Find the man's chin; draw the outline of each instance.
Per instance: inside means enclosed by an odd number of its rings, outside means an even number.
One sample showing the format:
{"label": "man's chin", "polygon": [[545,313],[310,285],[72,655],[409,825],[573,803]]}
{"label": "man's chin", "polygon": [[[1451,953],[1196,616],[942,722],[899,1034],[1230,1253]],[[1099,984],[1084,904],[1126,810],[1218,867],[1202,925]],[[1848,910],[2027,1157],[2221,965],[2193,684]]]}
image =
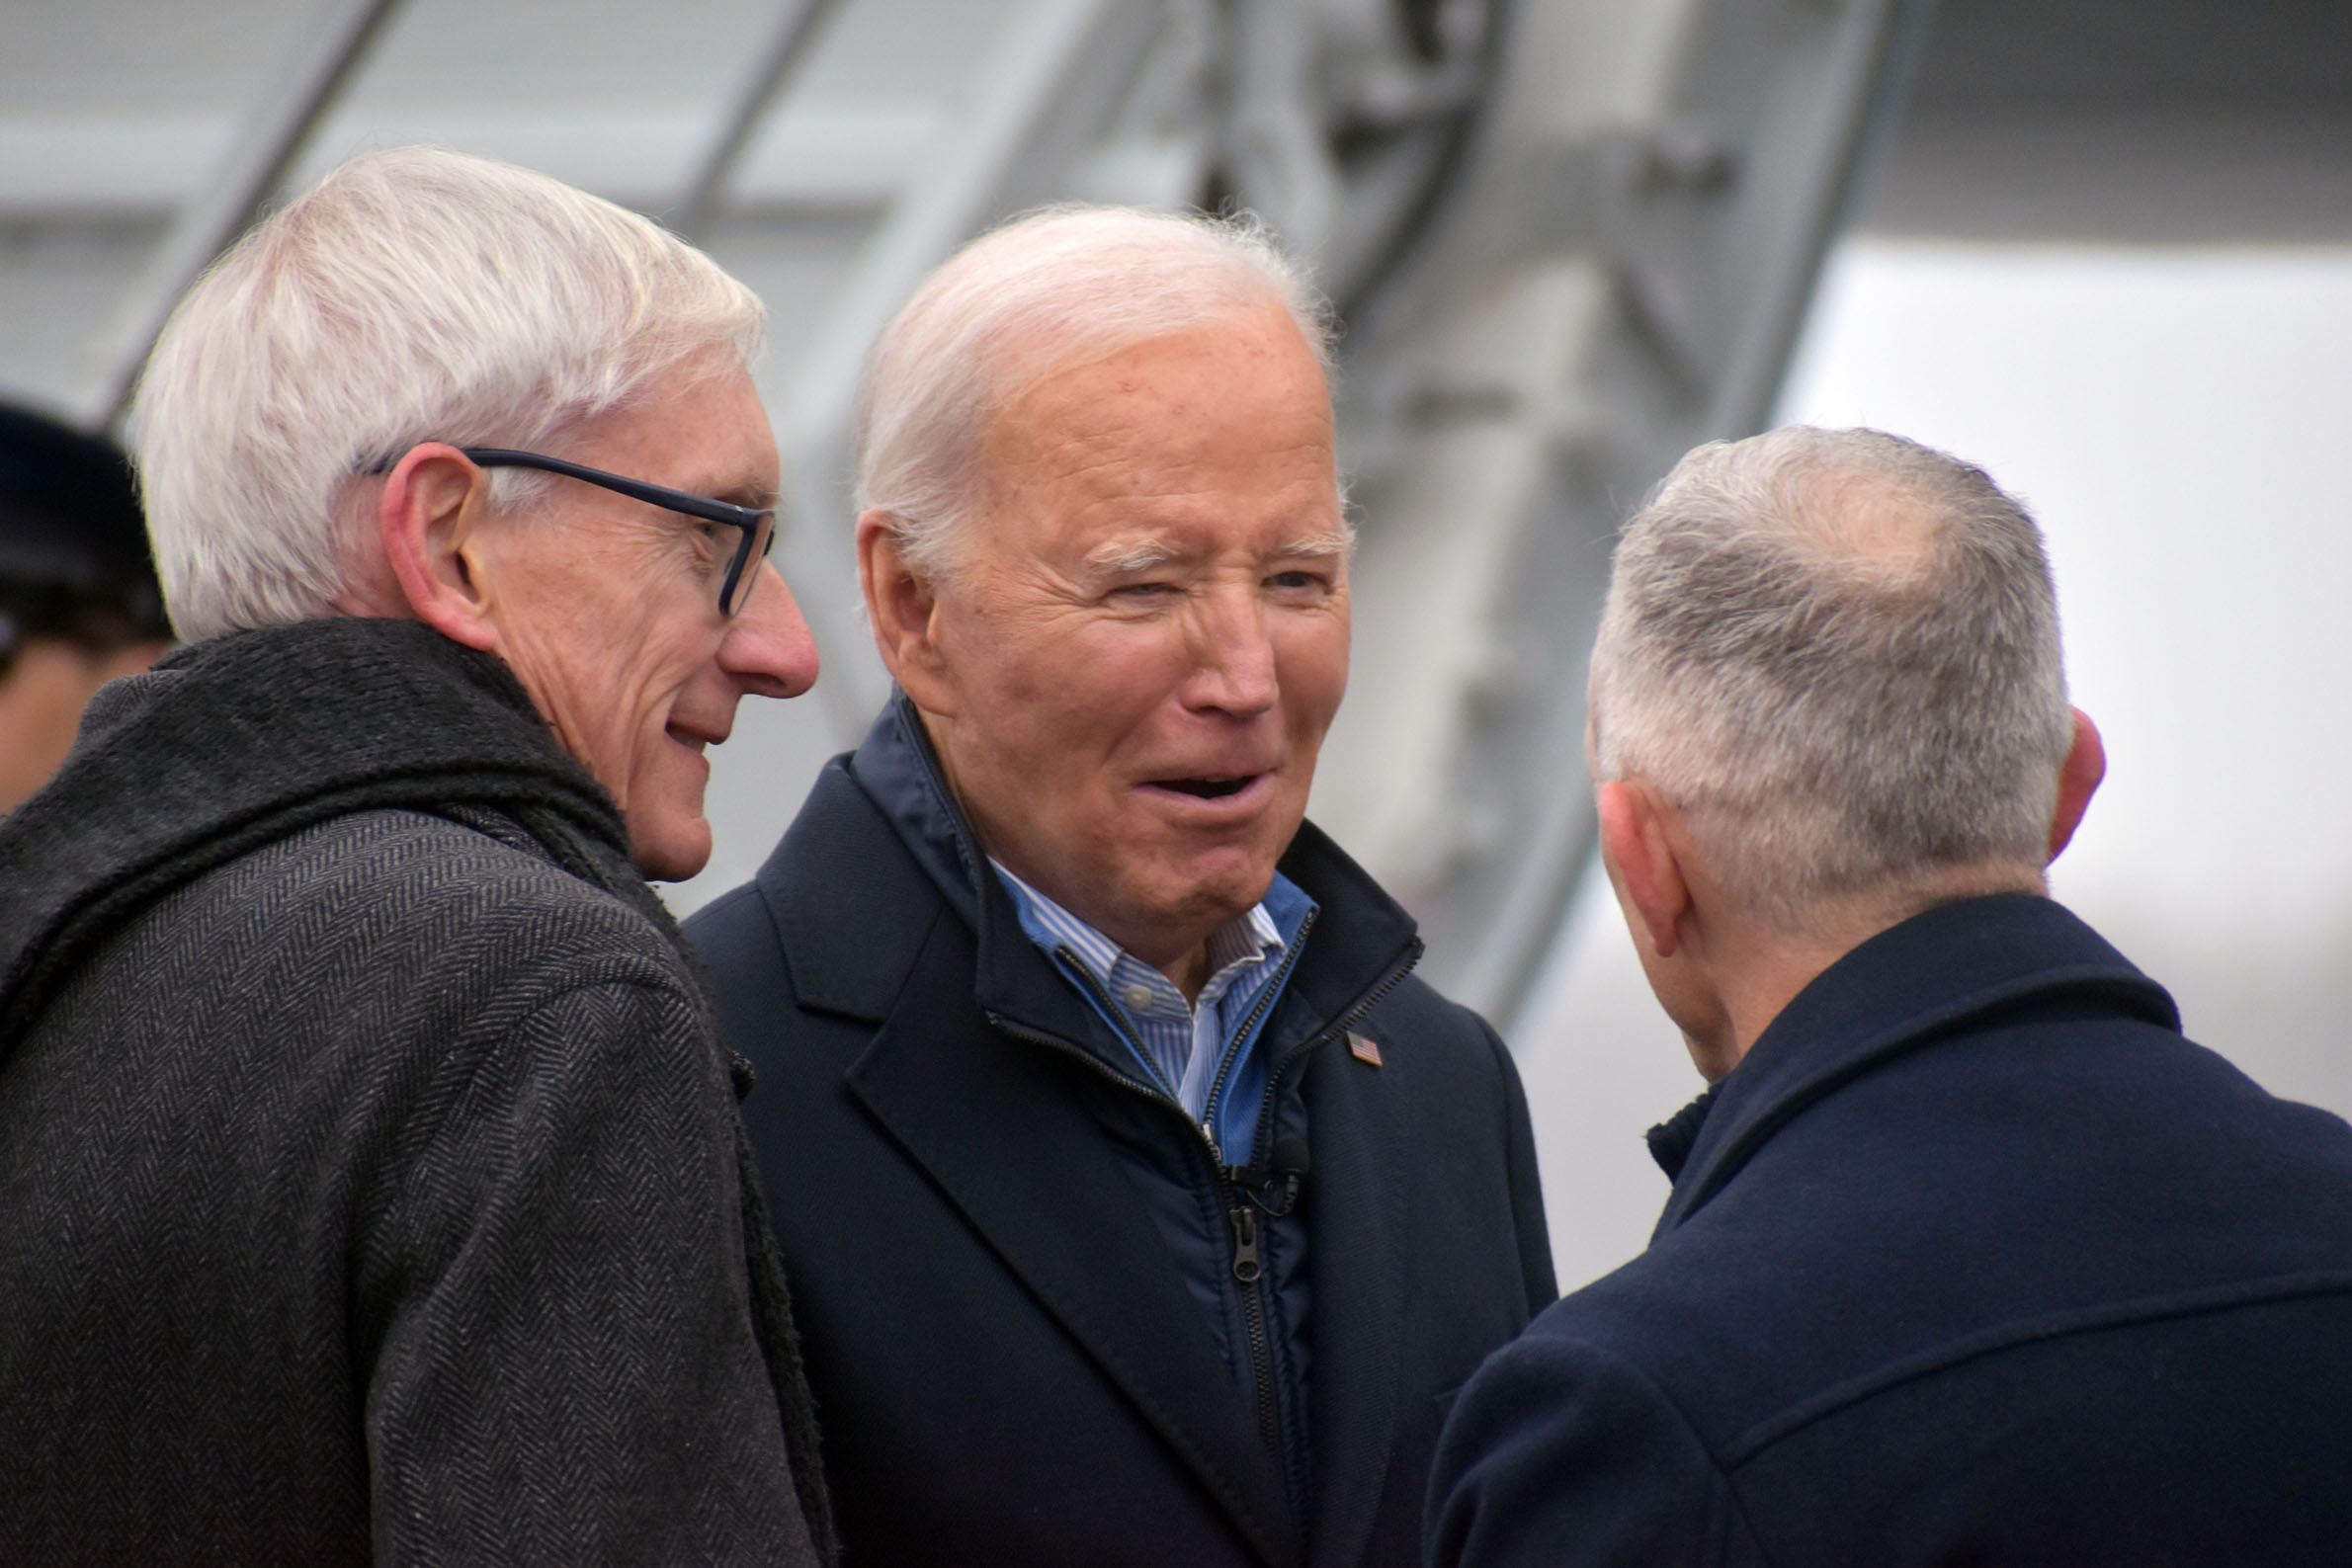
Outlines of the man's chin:
{"label": "man's chin", "polygon": [[1271,884],[1275,867],[1274,858],[1260,855],[1243,861],[1200,867],[1194,876],[1163,883],[1150,903],[1165,922],[1199,928],[1205,932],[1222,927],[1261,901]]}
{"label": "man's chin", "polygon": [[698,874],[708,866],[714,850],[713,834],[706,819],[698,814],[691,823],[666,824],[641,832],[634,823],[630,824],[631,860],[639,874],[649,881],[681,882]]}

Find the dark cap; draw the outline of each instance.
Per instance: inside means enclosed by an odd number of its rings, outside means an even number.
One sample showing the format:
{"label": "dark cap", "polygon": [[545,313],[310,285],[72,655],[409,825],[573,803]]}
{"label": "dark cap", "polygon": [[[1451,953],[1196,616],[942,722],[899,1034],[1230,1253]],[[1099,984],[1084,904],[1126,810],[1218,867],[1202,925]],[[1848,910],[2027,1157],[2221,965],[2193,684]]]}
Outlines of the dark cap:
{"label": "dark cap", "polygon": [[0,404],[0,589],[73,602],[128,620],[135,629],[149,636],[168,636],[132,471],[124,454],[114,444],[31,411]]}

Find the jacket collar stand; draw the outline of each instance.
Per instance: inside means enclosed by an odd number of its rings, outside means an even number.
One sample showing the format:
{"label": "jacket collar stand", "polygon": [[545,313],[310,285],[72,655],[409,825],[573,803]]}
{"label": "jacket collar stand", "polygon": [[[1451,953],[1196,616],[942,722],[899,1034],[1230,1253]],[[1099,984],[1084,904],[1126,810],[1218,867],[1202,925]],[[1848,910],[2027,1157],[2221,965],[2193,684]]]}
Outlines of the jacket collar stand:
{"label": "jacket collar stand", "polygon": [[2002,1011],[2094,1001],[2166,1029],[2179,1029],[2177,1010],[2166,992],[2063,907],[2043,896],[1998,894],[1936,906],[1870,938],[1816,976],[1770,1024],[1738,1065],[1675,1117],[1650,1132],[1650,1147],[1676,1185],[1654,1233],[1661,1235],[1695,1212],[1777,1128],[1818,1099],[1893,1055],[1930,1044],[1957,1028]]}

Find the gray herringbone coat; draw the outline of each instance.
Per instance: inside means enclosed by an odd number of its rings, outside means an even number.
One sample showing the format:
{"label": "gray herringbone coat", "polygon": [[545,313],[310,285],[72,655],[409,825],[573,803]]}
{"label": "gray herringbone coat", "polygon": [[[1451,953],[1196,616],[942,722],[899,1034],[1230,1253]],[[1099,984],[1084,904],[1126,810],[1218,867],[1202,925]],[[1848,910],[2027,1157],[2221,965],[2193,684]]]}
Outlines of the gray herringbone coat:
{"label": "gray herringbone coat", "polygon": [[627,860],[611,803],[558,752],[502,670],[418,628],[344,620],[230,638],[111,694],[64,780],[0,830],[0,1562],[810,1562],[816,1558],[793,1465],[809,1428],[769,1261],[748,1250],[733,1093],[695,975]]}

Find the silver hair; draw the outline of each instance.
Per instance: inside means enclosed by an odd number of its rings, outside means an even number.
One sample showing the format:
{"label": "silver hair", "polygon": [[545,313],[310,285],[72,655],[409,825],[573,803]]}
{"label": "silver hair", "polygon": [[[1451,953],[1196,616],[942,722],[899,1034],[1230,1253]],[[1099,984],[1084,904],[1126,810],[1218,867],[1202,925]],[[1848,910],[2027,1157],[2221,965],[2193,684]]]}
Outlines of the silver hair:
{"label": "silver hair", "polygon": [[971,242],[936,271],[882,333],[869,357],[859,395],[856,422],[857,506],[888,514],[910,567],[931,578],[954,570],[954,535],[971,514],[982,488],[975,468],[988,418],[1054,370],[1278,302],[1328,371],[1334,326],[1327,302],[1255,219],[1168,213],[1137,208],[1063,205],[1026,214]]}
{"label": "silver hair", "polygon": [[1874,431],[1793,427],[1689,453],[1623,531],[1591,670],[1594,762],[1602,780],[1641,776],[1685,812],[1710,866],[1736,901],[1784,929],[1809,929],[1838,900],[1931,901],[1922,892],[1973,868],[2041,867],[2071,728],[2054,589],[2040,532],[2023,508],[1977,468],[1910,441]]}
{"label": "silver hair", "polygon": [[[357,157],[259,225],[211,267],[176,307],[142,375],[132,425],[156,560],[177,628],[188,639],[325,615],[351,564],[366,513],[353,494],[360,470],[424,441],[541,449],[583,421],[622,406],[665,373],[695,362],[749,367],[764,341],[765,309],[752,293],[700,253],[639,216],[533,171],[443,150],[410,146]],[[515,506],[546,483],[540,476],[498,471],[491,492],[496,505]]]}

